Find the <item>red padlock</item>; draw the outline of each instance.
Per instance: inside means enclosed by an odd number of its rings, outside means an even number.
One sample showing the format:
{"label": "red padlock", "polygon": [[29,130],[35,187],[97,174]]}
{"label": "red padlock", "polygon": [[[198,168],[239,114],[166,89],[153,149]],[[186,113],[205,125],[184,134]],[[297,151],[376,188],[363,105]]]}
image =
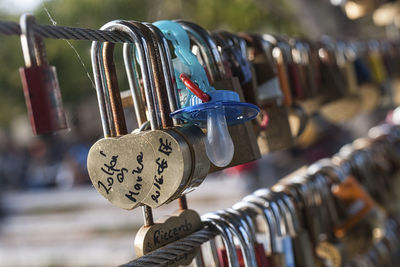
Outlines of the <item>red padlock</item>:
{"label": "red padlock", "polygon": [[21,33],[21,41],[25,64],[25,68],[20,68],[20,74],[24,91],[25,100],[31,123],[33,134],[38,135],[48,133],[52,133],[56,131],[68,128],[62,102],[60,90],[55,67],[48,64],[43,41],[40,37],[34,35],[33,28],[35,21],[33,16],[29,14],[23,14],[20,19]]}

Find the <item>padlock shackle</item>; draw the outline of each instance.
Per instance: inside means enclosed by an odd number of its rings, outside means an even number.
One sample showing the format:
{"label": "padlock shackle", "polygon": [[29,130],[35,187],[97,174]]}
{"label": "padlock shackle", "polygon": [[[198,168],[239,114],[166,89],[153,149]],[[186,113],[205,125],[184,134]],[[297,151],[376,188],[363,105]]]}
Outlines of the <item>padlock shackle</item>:
{"label": "padlock shackle", "polygon": [[332,186],[327,178],[321,175],[314,175],[315,177],[315,181],[318,185],[319,182],[318,188],[319,186],[322,196],[323,200],[323,204],[326,206],[327,212],[329,215],[329,217],[331,225],[337,225],[339,222],[339,217],[336,205],[334,201],[333,196],[331,189],[331,185]]}
{"label": "padlock shackle", "polygon": [[203,28],[195,23],[183,20],[175,20],[175,22],[179,23],[187,32],[190,38],[198,47],[200,51],[205,62],[206,67],[211,77],[210,83],[212,84],[216,81],[221,80],[227,75],[223,61],[219,52],[217,46],[209,33]]}
{"label": "padlock shackle", "polygon": [[20,21],[21,34],[20,36],[22,49],[25,65],[26,67],[41,66],[48,66],[48,63],[45,46],[42,38],[35,34],[34,25],[35,27],[35,17],[29,13],[21,14]]}
{"label": "padlock shackle", "polygon": [[[125,32],[130,36],[135,46],[141,71],[143,82],[145,96],[148,112],[151,129],[157,129],[161,127],[160,123],[158,119],[157,110],[155,104],[155,97],[154,92],[155,84],[153,71],[151,67],[151,60],[149,54],[149,49],[145,38],[140,30],[129,21],[118,20],[120,21],[110,22],[103,26],[101,29],[105,28],[109,28]],[[132,53],[132,58],[134,55]]]}
{"label": "padlock shackle", "polygon": [[241,37],[235,34],[231,33],[227,31],[214,31],[211,35],[215,42],[221,49],[221,57],[232,65],[231,67],[226,69],[226,77],[234,75],[238,77],[241,84],[245,84],[249,82],[252,78],[252,74],[251,67],[249,61],[247,57],[247,45],[245,40]]}
{"label": "padlock shackle", "polygon": [[281,227],[284,227],[282,234],[287,236],[288,235],[294,235],[296,234],[294,229],[293,220],[290,212],[283,198],[284,194],[280,192],[275,192],[268,189],[260,189],[252,193],[255,195],[261,197],[272,202],[276,203],[279,209],[280,219],[283,224],[281,224]]}
{"label": "padlock shackle", "polygon": [[234,226],[238,227],[244,238],[245,243],[243,245],[239,244],[242,249],[242,255],[244,255],[245,266],[257,266],[255,251],[256,237],[254,229],[254,224],[250,215],[246,212],[240,211],[230,208],[226,209],[221,212],[222,216],[231,221],[232,221]]}
{"label": "padlock shackle", "polygon": [[288,195],[285,194],[287,193],[281,192],[283,203],[285,206],[288,212],[290,218],[289,221],[290,222],[288,226],[289,226],[290,235],[295,236],[299,233],[300,233],[300,223],[296,213],[296,211],[292,201]]}
{"label": "padlock shackle", "polygon": [[132,25],[138,29],[142,33],[148,47],[150,68],[152,69],[154,85],[153,97],[155,110],[157,115],[158,123],[158,128],[169,127],[173,126],[172,118],[168,115],[171,113],[169,106],[168,95],[166,89],[165,76],[163,75],[164,71],[161,61],[161,56],[159,50],[158,45],[153,34],[148,27],[141,23],[133,21],[129,21]]}
{"label": "padlock shackle", "polygon": [[144,23],[150,30],[153,34],[157,43],[159,50],[166,87],[171,112],[178,110],[178,103],[179,101],[176,93],[177,91],[177,85],[175,79],[173,65],[171,58],[171,55],[167,40],[163,34],[162,34],[161,30],[154,25],[150,23]]}
{"label": "padlock shackle", "polygon": [[113,114],[113,119],[117,137],[128,133],[126,123],[120,92],[118,82],[116,70],[114,62],[114,50],[115,44],[107,42],[103,44],[103,48],[102,50],[104,73],[110,102],[111,110]]}
{"label": "padlock shackle", "polygon": [[115,129],[113,121],[113,117],[109,103],[106,99],[107,94],[105,90],[105,85],[104,87],[103,78],[104,74],[102,70],[104,69],[100,65],[101,60],[102,62],[102,57],[99,56],[102,50],[102,43],[98,42],[92,42],[91,49],[91,58],[93,73],[94,74],[95,86],[98,102],[103,131],[104,136],[107,137],[116,136]]}
{"label": "padlock shackle", "polygon": [[226,209],[226,210],[231,217],[236,220],[242,223],[247,230],[246,230],[250,237],[249,242],[251,242],[251,244],[255,244],[257,241],[256,235],[255,226],[252,216],[254,214],[247,210],[239,210],[231,208]]}
{"label": "padlock shackle", "polygon": [[302,65],[306,65],[310,64],[310,48],[308,44],[300,40],[296,39],[293,38],[293,48],[291,49],[296,49],[298,52],[300,61],[297,63]]}
{"label": "padlock shackle", "polygon": [[[157,129],[157,122],[155,112],[152,92],[151,88],[154,88],[154,84],[152,72],[149,62],[147,46],[143,36],[134,26],[127,22],[120,20],[116,20],[108,23],[101,27],[102,30],[115,30],[124,32],[128,34],[137,49],[142,76],[145,90],[145,97],[148,104],[148,111],[150,124],[152,129]],[[99,52],[103,50],[103,45],[99,42],[93,42],[91,51],[92,59],[92,63],[96,86],[96,89],[99,101],[99,105],[103,126],[104,136],[112,136],[112,125],[113,117],[111,120],[112,113],[110,112],[111,108],[109,104],[109,98],[107,93],[108,87],[104,78],[104,64],[102,61],[102,57],[99,57]],[[105,107],[101,105],[106,104]]]}
{"label": "padlock shackle", "polygon": [[246,227],[244,226],[245,222],[244,220],[237,221],[234,216],[225,210],[221,210],[214,213],[213,214],[217,219],[221,220],[227,224],[229,228],[239,241],[239,245],[241,249],[244,261],[246,266],[257,266],[254,248],[254,243],[250,244],[250,238],[249,234],[246,230]]}
{"label": "padlock shackle", "polygon": [[278,247],[277,242],[278,232],[278,228],[272,211],[270,207],[265,206],[260,199],[254,196],[250,195],[242,199],[242,201],[234,205],[233,208],[238,209],[241,205],[243,209],[244,208],[248,208],[252,210],[258,214],[262,216],[264,222],[266,227],[266,235],[269,246],[270,252],[276,252]]}
{"label": "padlock shackle", "polygon": [[144,99],[142,98],[140,82],[138,77],[139,75],[139,71],[136,67],[134,60],[133,54],[135,54],[134,48],[133,44],[129,43],[124,43],[123,48],[123,53],[124,63],[131,94],[133,100],[134,108],[138,125],[143,125],[147,120],[145,110],[146,108],[144,103]]}
{"label": "padlock shackle", "polygon": [[229,266],[236,267],[240,267],[237,253],[236,248],[234,241],[234,237],[232,231],[224,221],[217,217],[212,213],[208,213],[201,216],[201,218],[202,222],[207,225],[210,226],[218,231],[222,239],[224,247],[225,247],[227,254]]}
{"label": "padlock shackle", "polygon": [[286,234],[287,229],[286,226],[284,218],[284,214],[281,210],[276,200],[272,195],[271,190],[267,195],[263,194],[257,194],[257,191],[251,195],[258,199],[264,206],[269,206],[274,216],[275,221],[277,226],[277,232],[279,237],[284,237]]}

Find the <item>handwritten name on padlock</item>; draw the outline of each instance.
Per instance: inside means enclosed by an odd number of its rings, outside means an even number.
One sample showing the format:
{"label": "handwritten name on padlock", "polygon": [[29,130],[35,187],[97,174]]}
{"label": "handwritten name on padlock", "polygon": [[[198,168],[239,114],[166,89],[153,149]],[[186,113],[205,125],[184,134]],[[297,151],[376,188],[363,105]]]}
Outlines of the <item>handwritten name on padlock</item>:
{"label": "handwritten name on padlock", "polygon": [[153,177],[153,185],[148,196],[141,202],[153,208],[159,207],[170,199],[181,187],[185,185],[189,178],[191,170],[191,155],[188,145],[182,136],[171,130],[165,129],[167,130],[155,130],[144,133],[144,137],[155,147],[155,173]]}
{"label": "handwritten name on padlock", "polygon": [[[135,250],[137,256],[142,256],[159,248],[189,235],[200,229],[202,224],[199,214],[192,210],[176,211],[173,215],[162,218],[153,225],[149,227],[144,226],[140,228],[135,238]],[[196,255],[198,253],[194,252],[186,255],[173,264],[171,262],[171,266],[188,265]]]}
{"label": "handwritten name on padlock", "polygon": [[152,180],[155,174],[156,166],[155,153],[153,147],[142,134],[131,134],[116,138],[107,138],[97,141],[90,149],[87,162],[88,172],[92,183],[99,193],[114,205],[124,209],[132,209],[138,206],[149,193],[153,185]]}
{"label": "handwritten name on padlock", "polygon": [[187,184],[191,170],[191,157],[190,150],[184,138],[175,132],[167,129],[168,130],[158,130],[133,134],[129,134],[119,138],[111,138],[101,139],[93,145],[89,152],[88,159],[88,169],[89,175],[93,184],[98,191],[115,206],[125,209],[132,209],[141,204],[147,205],[153,208],[157,208],[166,202]]}

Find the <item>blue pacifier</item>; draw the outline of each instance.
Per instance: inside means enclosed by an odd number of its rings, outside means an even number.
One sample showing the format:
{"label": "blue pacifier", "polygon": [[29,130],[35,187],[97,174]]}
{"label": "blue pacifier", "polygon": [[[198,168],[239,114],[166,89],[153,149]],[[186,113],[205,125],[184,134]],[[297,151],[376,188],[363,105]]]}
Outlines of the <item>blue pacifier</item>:
{"label": "blue pacifier", "polygon": [[232,160],[234,152],[234,146],[228,130],[229,125],[241,124],[255,118],[260,111],[258,107],[252,104],[240,102],[239,96],[236,92],[227,90],[215,90],[209,83],[205,70],[196,57],[190,50],[190,42],[189,37],[184,29],[177,23],[170,21],[159,21],[154,23],[162,32],[168,40],[172,42],[175,54],[177,58],[173,59],[174,72],[178,90],[186,90],[186,95],[179,93],[180,109],[170,114],[171,117],[195,124],[202,128],[207,128],[207,138],[205,144],[206,152],[209,159],[215,166],[222,167],[227,166]]}

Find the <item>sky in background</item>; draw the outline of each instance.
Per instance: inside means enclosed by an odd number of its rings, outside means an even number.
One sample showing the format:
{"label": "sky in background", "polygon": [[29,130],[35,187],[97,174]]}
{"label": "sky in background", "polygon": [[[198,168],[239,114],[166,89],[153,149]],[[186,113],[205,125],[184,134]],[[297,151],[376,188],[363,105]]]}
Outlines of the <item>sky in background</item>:
{"label": "sky in background", "polygon": [[19,14],[23,12],[28,12],[32,11],[39,5],[40,5],[42,0],[0,0],[0,9],[12,14]]}

